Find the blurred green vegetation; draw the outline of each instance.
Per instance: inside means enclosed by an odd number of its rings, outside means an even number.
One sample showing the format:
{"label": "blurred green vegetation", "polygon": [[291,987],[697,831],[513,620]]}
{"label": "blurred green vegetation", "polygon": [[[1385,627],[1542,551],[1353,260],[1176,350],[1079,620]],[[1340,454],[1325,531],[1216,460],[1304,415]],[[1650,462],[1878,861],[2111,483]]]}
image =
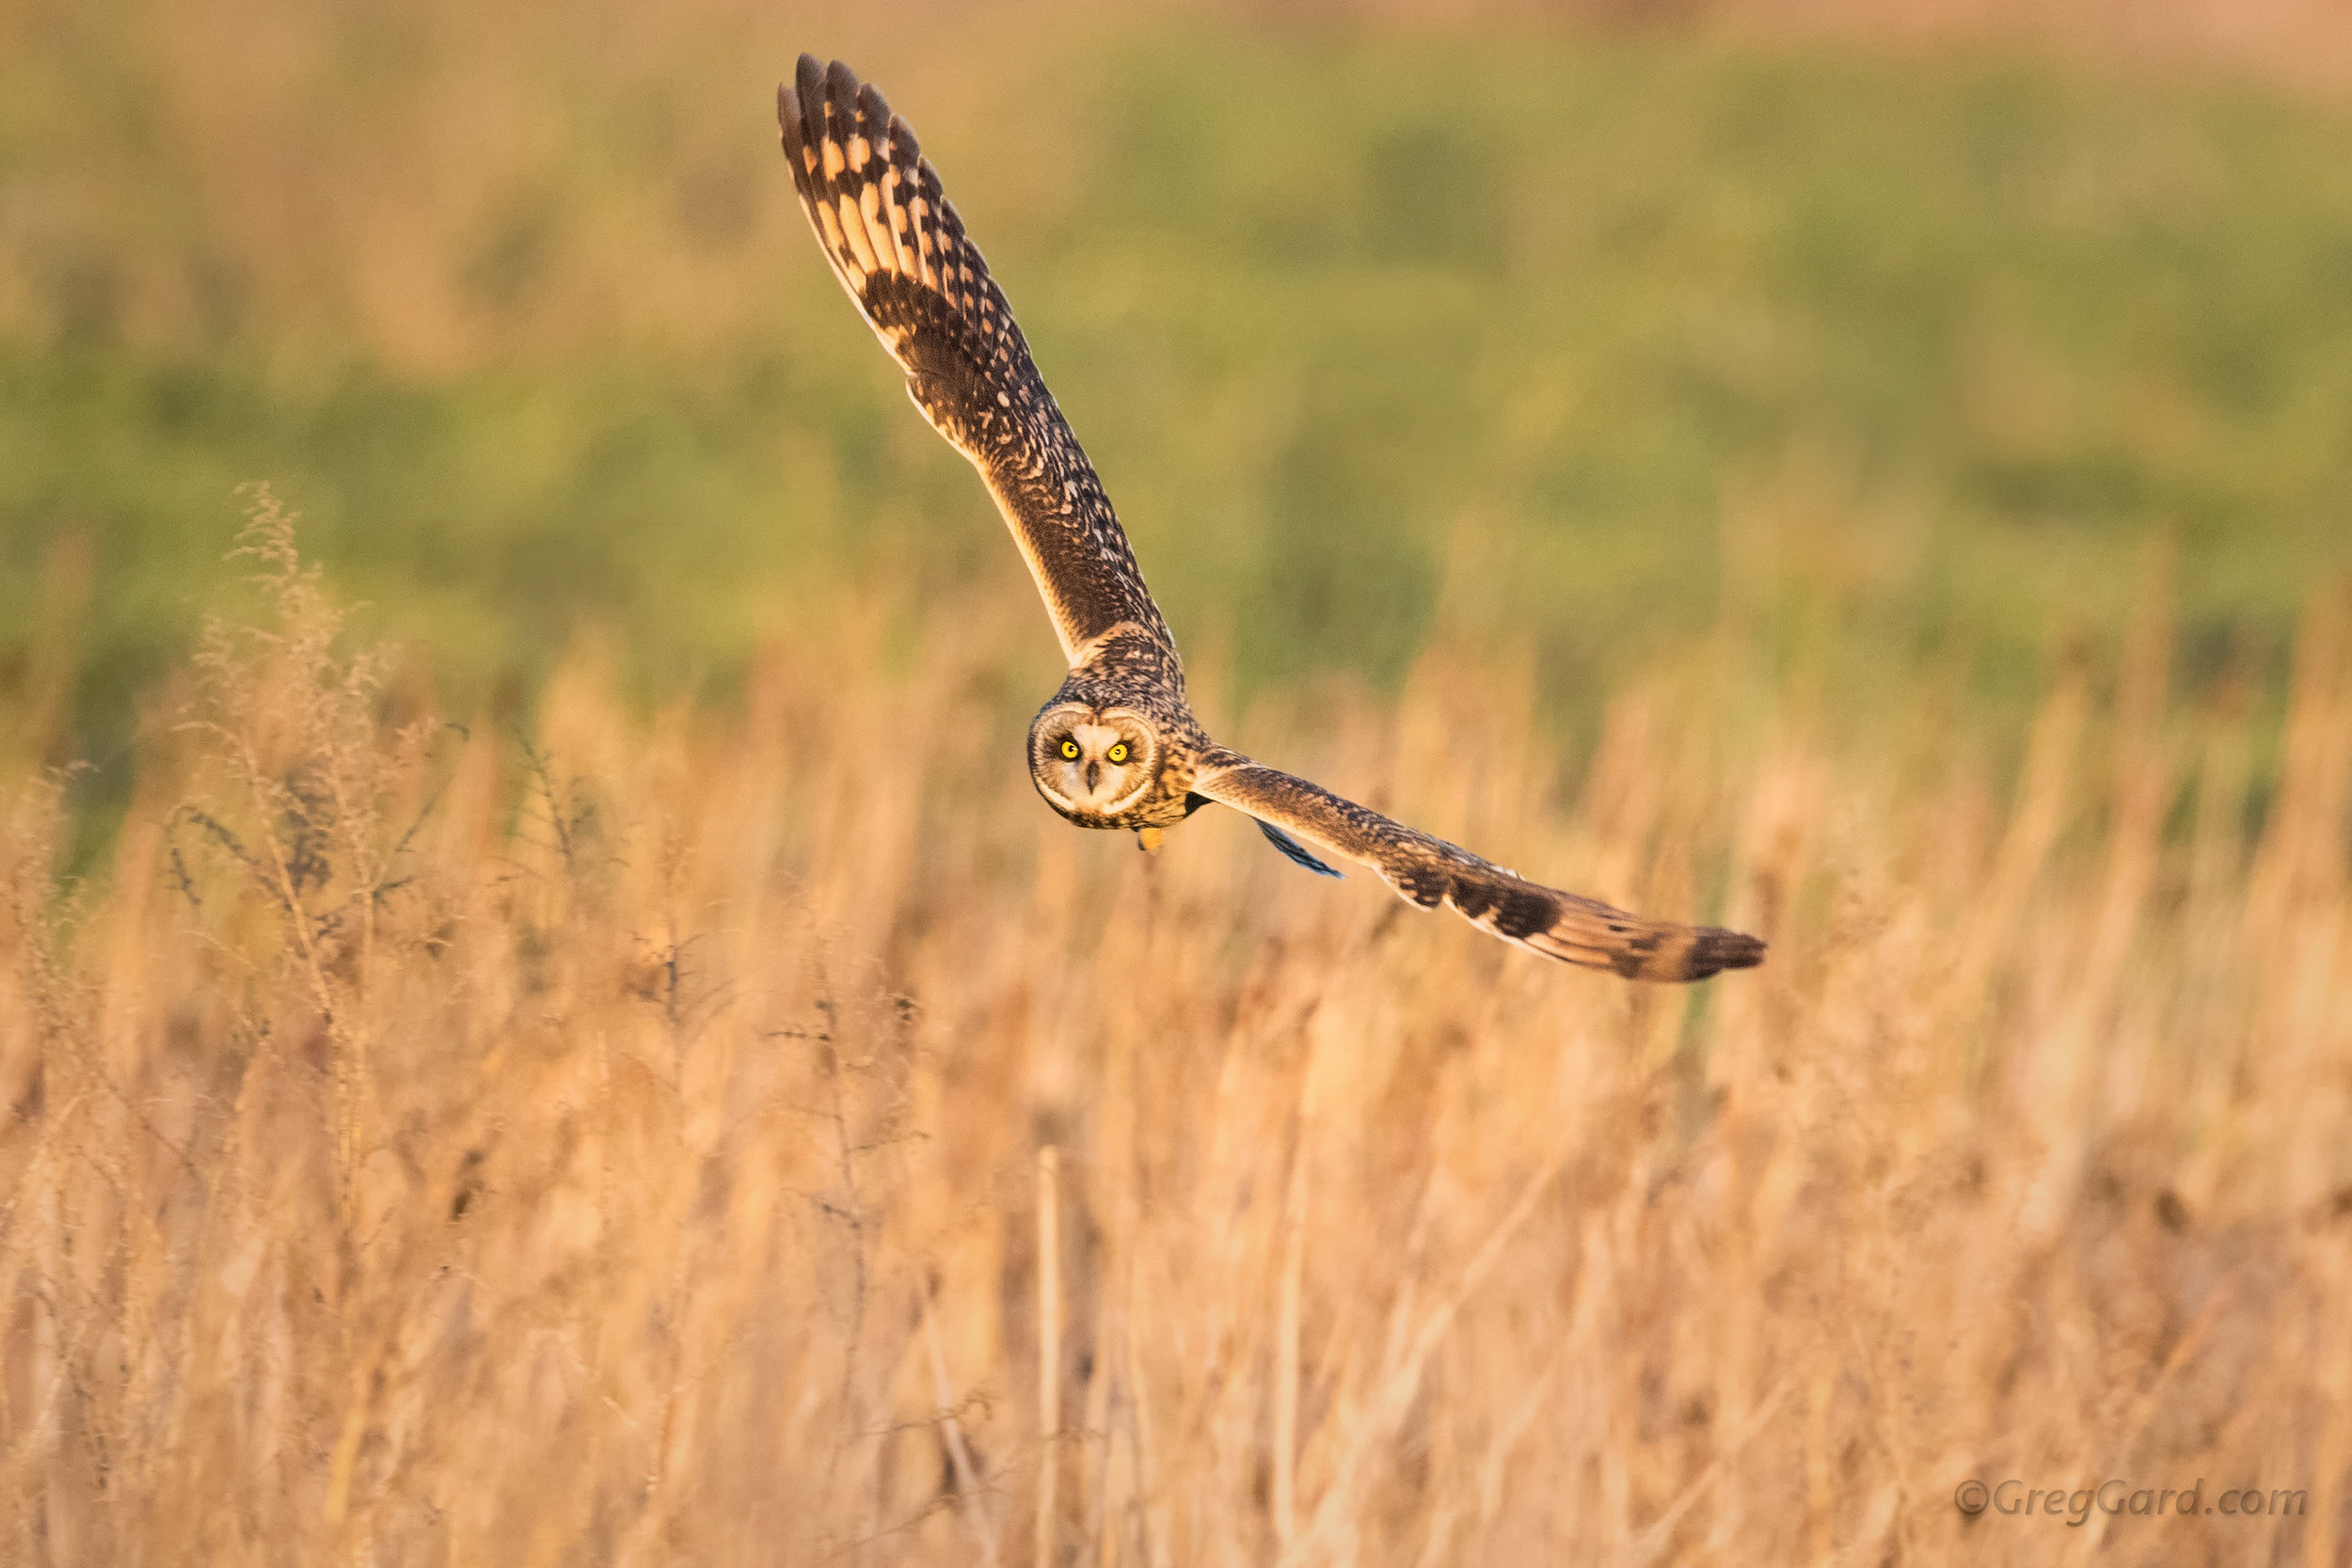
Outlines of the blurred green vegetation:
{"label": "blurred green vegetation", "polygon": [[[1995,717],[2036,691],[2055,635],[2120,625],[2151,534],[2176,542],[2185,674],[2237,669],[2274,686],[2299,607],[2352,544],[2352,114],[2242,84],[2144,81],[1989,57],[1944,63],[1627,37],[1284,31],[1168,20],[984,59],[846,53],[913,120],[1016,306],[1044,371],[1103,473],[1180,638],[1226,650],[1244,688],[1332,669],[1391,681],[1438,622],[1534,649],[1546,689],[1573,718],[1633,667],[1724,626],[1772,665],[1810,658],[1849,706],[1902,700],[1922,666],[1951,669]],[[733,12],[644,40],[572,40],[432,8],[334,10],[290,62],[190,55],[192,32],[119,51],[167,12],[33,7],[1,66],[0,688],[29,685],[72,644],[73,718],[46,745],[56,756],[119,753],[135,703],[189,643],[239,520],[233,487],[261,478],[306,515],[305,548],[459,705],[516,699],[584,627],[604,633],[649,691],[728,679],[769,628],[882,598],[913,620],[961,582],[1020,574],[980,485],[903,403],[894,372],[802,233],[766,115],[789,51]],[[1037,696],[1053,684],[1053,641],[1039,615]]]}

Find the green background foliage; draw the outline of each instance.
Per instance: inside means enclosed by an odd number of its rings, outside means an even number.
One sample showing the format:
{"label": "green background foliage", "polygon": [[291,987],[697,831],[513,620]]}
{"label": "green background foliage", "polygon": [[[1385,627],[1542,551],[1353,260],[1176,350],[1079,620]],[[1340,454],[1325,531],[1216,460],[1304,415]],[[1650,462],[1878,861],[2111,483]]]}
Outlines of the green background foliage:
{"label": "green background foliage", "polygon": [[[2143,79],[1989,55],[1945,61],[1645,36],[1302,30],[1172,19],[951,66],[952,48],[852,57],[913,119],[1010,294],[1047,376],[1104,474],[1181,639],[1217,646],[1245,688],[1334,670],[1386,683],[1440,623],[1532,649],[1549,698],[1572,723],[1635,665],[1723,627],[1769,667],[1811,658],[1853,712],[1909,699],[1919,669],[1949,671],[1997,726],[2038,687],[2054,641],[2121,624],[2152,536],[2173,543],[2185,675],[2242,672],[2274,690],[2298,606],[2352,555],[2352,124],[2338,105],[2240,83]],[[724,682],[783,620],[883,609],[914,624],[961,584],[1019,574],[980,486],[900,400],[896,375],[819,263],[776,163],[766,93],[790,58],[754,23],[689,14],[648,42],[421,8],[340,9],[276,60],[146,39],[139,13],[31,8],[0,73],[0,679],[24,685],[71,657],[71,719],[41,743],[51,758],[120,752],[135,701],[181,654],[219,582],[241,482],[264,478],[305,515],[305,550],[460,706],[516,700],[583,630],[604,635],[649,692]],[[1051,687],[1052,641],[1039,620],[1037,690]]]}

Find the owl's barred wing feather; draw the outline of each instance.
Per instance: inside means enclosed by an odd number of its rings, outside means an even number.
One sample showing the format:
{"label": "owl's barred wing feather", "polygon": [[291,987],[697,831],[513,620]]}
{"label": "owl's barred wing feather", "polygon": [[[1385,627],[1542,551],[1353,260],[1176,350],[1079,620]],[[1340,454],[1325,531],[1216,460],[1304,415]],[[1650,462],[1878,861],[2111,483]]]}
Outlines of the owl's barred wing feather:
{"label": "owl's barred wing feather", "polygon": [[1040,375],[1008,304],[904,120],[840,61],[827,67],[803,54],[793,85],[779,87],[778,112],[785,151],[803,207],[831,266],[907,375],[910,396],[926,418],[978,468],[1021,547],[1073,664],[1106,632],[1130,624],[1170,649],[1174,646],[1097,476]]}
{"label": "owl's barred wing feather", "polygon": [[1641,980],[1692,981],[1760,963],[1766,944],[1754,937],[1715,927],[1694,927],[1639,917],[1600,902],[1535,884],[1431,835],[1404,826],[1311,783],[1219,748],[1205,757],[1192,792],[1243,812],[1322,849],[1370,867],[1406,901],[1427,909],[1446,904],[1484,929],[1545,956]]}

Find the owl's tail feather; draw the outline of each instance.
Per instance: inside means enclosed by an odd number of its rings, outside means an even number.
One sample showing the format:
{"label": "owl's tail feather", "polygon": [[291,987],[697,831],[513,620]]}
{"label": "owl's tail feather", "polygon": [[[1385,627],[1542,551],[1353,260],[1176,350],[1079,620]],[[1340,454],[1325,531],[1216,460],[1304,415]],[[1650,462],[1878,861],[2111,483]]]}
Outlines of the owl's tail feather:
{"label": "owl's tail feather", "polygon": [[1342,878],[1341,873],[1318,858],[1294,838],[1272,824],[1262,819],[1255,819],[1261,832],[1273,846],[1293,862],[1316,874],[1336,879]]}

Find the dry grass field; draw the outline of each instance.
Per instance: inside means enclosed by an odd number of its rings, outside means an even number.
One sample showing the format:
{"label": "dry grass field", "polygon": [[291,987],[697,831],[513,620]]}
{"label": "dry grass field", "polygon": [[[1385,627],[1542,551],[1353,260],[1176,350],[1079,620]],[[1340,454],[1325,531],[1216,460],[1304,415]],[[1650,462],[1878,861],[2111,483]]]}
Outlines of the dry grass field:
{"label": "dry grass field", "polygon": [[[0,7],[0,1568],[273,1564],[1698,1565],[2352,1564],[2352,24],[2339,0],[1175,0],[1117,15],[1066,2],[24,0]],[[1060,673],[1039,606],[968,468],[924,427],[812,246],[775,152],[771,84],[803,47],[852,61],[920,125],[1129,524],[1216,736],[1559,885],[1768,937],[1764,968],[1669,990],[1569,970],[1285,862],[1238,816],[1204,812],[1152,856],[1055,817],[1024,777],[1021,735]],[[260,475],[305,511],[256,499],[245,555],[222,569],[224,497]]]}
{"label": "dry grass field", "polygon": [[[2085,649],[2054,674],[2020,767],[1974,751],[1923,701],[1904,746],[1840,753],[1801,680],[1757,685],[1725,631],[1616,693],[1589,757],[1551,745],[1523,660],[1440,634],[1393,703],[1319,684],[1228,711],[1214,650],[1200,658],[1205,716],[1247,745],[1565,884],[1769,935],[1769,964],[1693,990],[1642,989],[1541,962],[1366,886],[1306,878],[1224,813],[1197,817],[1154,858],[1064,825],[1033,799],[1016,760],[1024,704],[972,626],[1041,637],[1032,605],[987,597],[904,658],[853,631],[771,646],[739,704],[633,715],[590,654],[566,665],[529,723],[444,723],[421,687],[351,653],[330,592],[294,567],[285,521],[264,502],[251,534],[269,613],[216,631],[148,718],[137,796],[101,871],[61,886],[67,796],[55,779],[17,792],[0,827],[0,1558],[13,1563],[2267,1563],[2332,1568],[2352,1538],[2352,596],[2314,595],[2281,730],[2226,690],[2171,691],[2159,561],[2125,646]],[[1966,1479],[2108,1492],[2122,1512],[1962,1516]],[[2134,1515],[2131,1492],[2196,1488],[2198,1513]],[[2205,1506],[2260,1486],[2259,1517]]]}

